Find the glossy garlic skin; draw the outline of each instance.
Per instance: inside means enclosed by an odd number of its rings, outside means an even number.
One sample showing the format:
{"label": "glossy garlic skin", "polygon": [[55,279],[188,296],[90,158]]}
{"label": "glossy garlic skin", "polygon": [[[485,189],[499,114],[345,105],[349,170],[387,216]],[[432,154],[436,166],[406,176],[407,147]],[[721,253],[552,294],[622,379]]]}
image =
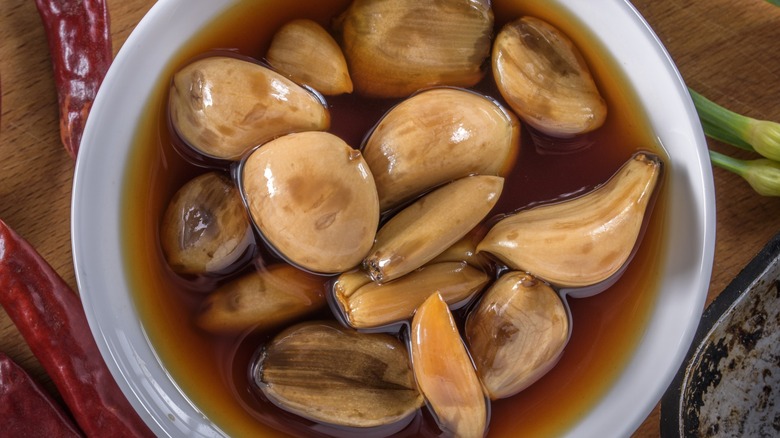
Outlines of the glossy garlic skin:
{"label": "glossy garlic skin", "polygon": [[337,136],[324,132],[301,132],[280,137],[253,151],[243,163],[240,176],[242,192],[254,223],[263,237],[282,256],[295,265],[316,273],[340,273],[358,266],[371,249],[379,222],[378,199],[373,177],[360,152],[352,148]]}
{"label": "glossy garlic skin", "polygon": [[317,131],[329,129],[330,117],[327,109],[319,97],[280,74],[255,62],[228,56],[212,56],[195,61],[180,69],[174,76],[170,90],[169,107],[171,123],[176,132],[191,148],[207,157],[229,160],[238,160],[249,150],[278,136],[294,132],[313,130]]}
{"label": "glossy garlic skin", "polygon": [[448,306],[439,293],[434,293],[419,307],[412,321],[410,332],[411,353],[415,379],[420,390],[434,414],[440,428],[453,436],[468,438],[482,438],[486,432],[487,422],[487,401],[473,365]]}
{"label": "glossy garlic skin", "polygon": [[449,248],[468,233],[487,216],[500,197],[504,182],[502,177],[483,175],[474,175],[455,180],[425,195],[395,215],[379,229],[373,246],[363,262],[364,267],[375,282],[382,283],[394,280],[420,267]]}
{"label": "glossy garlic skin", "polygon": [[364,428],[390,425],[407,419],[421,407],[423,400],[417,388],[409,362],[408,349],[396,337],[386,334],[359,333],[341,326],[332,321],[309,321],[291,327],[281,332],[262,350],[252,371],[252,378],[265,397],[287,410],[310,420],[348,427]]}
{"label": "glossy garlic skin", "polygon": [[351,80],[345,58],[338,44],[328,32],[315,21],[306,19],[296,19],[285,24],[274,35],[266,55],[267,62],[278,71],[297,83],[309,86],[324,95],[336,95],[353,92],[353,84]]}
{"label": "glossy garlic skin", "polygon": [[490,48],[493,25],[493,13],[488,0],[441,0],[430,2],[423,2],[416,0],[354,0],[346,11],[336,19],[336,29],[340,36],[340,42],[349,66],[356,92],[364,96],[386,98],[406,97],[421,89],[441,85],[469,87],[479,82],[485,74],[483,63],[490,55]]}
{"label": "glossy garlic skin", "polygon": [[164,213],[160,227],[160,242],[167,262],[176,273],[188,275],[203,275],[222,274],[241,267],[237,263],[255,244],[251,224],[246,213],[239,193],[232,181],[226,175],[216,172],[208,172],[189,181],[175,193]]}
{"label": "glossy garlic skin", "polygon": [[527,274],[519,272],[508,272],[501,276],[484,294],[475,308],[470,311],[465,326],[464,336],[483,385],[490,398],[494,400],[515,395],[535,382],[557,363],[569,338],[569,315],[560,296],[547,284]]}
{"label": "glossy garlic skin", "polygon": [[477,246],[483,235],[487,230],[484,224],[481,224],[467,234],[429,262],[429,264],[452,262],[464,262],[471,266],[489,273],[492,269],[492,262],[486,254],[477,252]]}
{"label": "glossy garlic skin", "polygon": [[375,178],[382,211],[396,207],[437,186],[472,174],[503,176],[515,163],[520,147],[520,125],[517,118],[493,100],[468,90],[449,88],[437,88],[418,93],[403,101],[386,113],[371,133],[361,150]]}
{"label": "glossy garlic skin", "polygon": [[488,275],[464,262],[443,262],[424,266],[396,280],[382,284],[374,283],[367,274],[361,272],[366,282],[359,281],[350,283],[351,277],[359,274],[347,273],[339,277],[334,286],[334,295],[342,312],[350,326],[360,329],[381,327],[411,319],[418,306],[424,302],[432,291],[438,291],[449,306],[457,306],[473,298],[489,281]]}
{"label": "glossy garlic skin", "polygon": [[277,264],[249,272],[221,286],[206,297],[196,318],[196,324],[206,331],[218,334],[235,333],[251,330],[262,332],[294,322],[299,318],[322,309],[326,306],[324,280],[320,277],[307,273],[287,264]]}
{"label": "glossy garlic skin", "polygon": [[494,225],[477,247],[477,251],[490,253],[512,269],[526,272],[560,287],[575,288],[591,286],[606,280],[616,273],[627,263],[635,248],[662,169],[662,163],[659,157],[648,153],[636,153],[605,183],[585,195],[553,204],[542,205],[506,216]]}
{"label": "glossy garlic skin", "polygon": [[492,53],[492,65],[498,89],[508,104],[520,118],[536,129],[552,137],[566,138],[596,130],[604,123],[607,113],[607,107],[584,59],[578,49],[567,36],[549,23],[534,17],[524,17],[504,25],[495,40]]}

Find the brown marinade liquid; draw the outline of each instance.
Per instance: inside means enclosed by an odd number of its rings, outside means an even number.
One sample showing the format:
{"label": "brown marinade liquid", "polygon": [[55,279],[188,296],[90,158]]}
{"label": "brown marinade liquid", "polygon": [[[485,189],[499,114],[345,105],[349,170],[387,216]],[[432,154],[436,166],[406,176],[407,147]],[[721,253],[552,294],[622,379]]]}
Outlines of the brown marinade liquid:
{"label": "brown marinade liquid", "polygon": [[[194,326],[193,318],[206,291],[215,284],[182,281],[167,269],[158,241],[159,219],[173,193],[186,181],[205,170],[187,163],[173,148],[167,124],[167,91],[170,75],[187,60],[212,49],[229,49],[261,60],[273,31],[291,18],[313,18],[328,27],[331,18],[347,7],[348,0],[275,2],[244,0],[210,25],[172,61],[159,81],[140,126],[124,186],[125,265],[143,326],[164,366],[193,403],[230,436],[318,435],[324,432],[342,435],[346,432],[336,427],[312,423],[265,402],[249,387],[249,366],[258,347],[273,334],[252,334],[220,337],[204,333]],[[492,402],[489,437],[534,436],[560,434],[580,418],[608,388],[625,365],[646,324],[657,293],[668,184],[662,184],[641,243],[628,269],[615,286],[591,298],[568,299],[572,314],[573,335],[558,365],[534,385],[512,398]],[[579,194],[607,180],[636,150],[647,150],[665,157],[624,78],[600,47],[590,44],[585,29],[543,0],[493,1],[497,29],[504,23],[527,13],[557,25],[578,43],[608,104],[609,114],[604,127],[575,141],[588,147],[571,154],[546,153],[536,145],[557,146],[523,128],[522,147],[516,166],[507,177],[504,192],[494,213],[506,213],[526,206]],[[326,98],[332,115],[332,131],[354,147],[359,147],[365,134],[397,100],[371,100],[351,95]],[[424,408],[398,436],[436,436],[440,433]],[[474,89],[501,100],[489,75]],[[332,318],[329,309],[314,317]],[[386,430],[379,429],[367,435],[382,435]]]}

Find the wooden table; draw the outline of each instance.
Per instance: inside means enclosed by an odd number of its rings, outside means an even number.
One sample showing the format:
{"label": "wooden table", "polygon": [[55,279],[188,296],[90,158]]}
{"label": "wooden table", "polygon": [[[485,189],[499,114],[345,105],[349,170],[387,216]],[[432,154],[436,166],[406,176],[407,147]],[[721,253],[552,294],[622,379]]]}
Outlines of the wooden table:
{"label": "wooden table", "polygon": [[[57,105],[46,41],[33,0],[3,0],[0,4],[0,78],[2,85],[2,116],[0,130],[0,217],[32,243],[74,290],[76,285],[71,254],[70,229],[70,209],[73,163],[59,142]],[[732,110],[755,117],[780,121],[780,8],[761,0],[636,0],[634,4],[645,17],[665,45],[689,86]],[[759,197],[737,176],[715,168],[714,174],[717,200],[717,230],[716,251],[708,301],[712,300],[780,228],[780,199]],[[51,389],[54,388],[6,314],[0,309],[0,348]],[[153,4],[154,0],[108,0],[112,21],[114,51],[118,50],[136,24]],[[659,436],[659,411],[657,407],[636,432],[635,437]],[[750,156],[711,140],[712,149],[744,157]]]}

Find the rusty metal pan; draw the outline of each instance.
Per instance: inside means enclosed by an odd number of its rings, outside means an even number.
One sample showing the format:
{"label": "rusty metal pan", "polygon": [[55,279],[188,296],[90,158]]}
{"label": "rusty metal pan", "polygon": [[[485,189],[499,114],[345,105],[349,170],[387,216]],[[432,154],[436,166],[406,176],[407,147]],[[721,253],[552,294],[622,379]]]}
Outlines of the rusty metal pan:
{"label": "rusty metal pan", "polygon": [[705,310],[690,350],[675,378],[663,397],[661,407],[661,433],[662,437],[721,436],[740,436],[761,437],[780,436],[780,234],[777,234]]}

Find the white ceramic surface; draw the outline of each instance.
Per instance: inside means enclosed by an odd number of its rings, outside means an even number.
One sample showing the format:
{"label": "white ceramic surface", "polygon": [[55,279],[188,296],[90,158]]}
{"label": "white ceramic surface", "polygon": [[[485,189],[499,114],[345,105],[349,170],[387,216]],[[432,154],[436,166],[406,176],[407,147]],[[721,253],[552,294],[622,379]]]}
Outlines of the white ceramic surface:
{"label": "white ceramic surface", "polygon": [[[127,159],[138,119],[168,59],[213,16],[232,4],[234,0],[160,0],[140,23],[120,51],[103,84],[88,121],[76,167],[72,211],[72,241],[77,280],[90,326],[110,369],[130,401],[158,436],[222,436],[222,432],[196,409],[171,380],[152,349],[135,314],[121,254],[120,201]],[[706,297],[713,260],[715,233],[714,190],[706,143],[685,86],[669,56],[647,24],[626,0],[559,0],[562,6],[581,19],[615,56],[637,90],[641,102],[646,106],[653,127],[671,160],[668,180],[672,191],[665,219],[670,225],[661,290],[650,321],[633,356],[607,394],[567,433],[572,436],[627,436],[639,426],[660,399],[689,348]]]}

